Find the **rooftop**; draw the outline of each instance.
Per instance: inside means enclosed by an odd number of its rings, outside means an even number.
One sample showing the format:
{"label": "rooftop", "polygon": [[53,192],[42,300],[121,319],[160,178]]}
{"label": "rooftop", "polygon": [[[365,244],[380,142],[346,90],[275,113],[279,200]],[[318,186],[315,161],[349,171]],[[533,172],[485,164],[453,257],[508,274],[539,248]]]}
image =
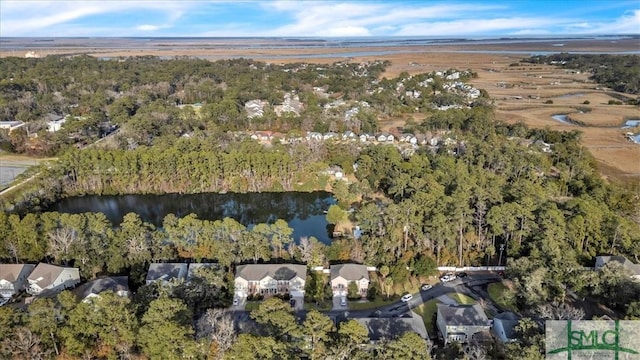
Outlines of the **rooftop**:
{"label": "rooftop", "polygon": [[485,312],[479,304],[469,305],[455,305],[437,304],[438,313],[442,315],[446,324],[450,326],[488,326],[489,322]]}
{"label": "rooftop", "polygon": [[236,277],[240,277],[247,280],[254,281],[261,280],[268,276],[276,280],[291,280],[297,276],[303,279],[306,279],[306,265],[286,264],[250,264],[248,265],[241,265],[236,268]]}
{"label": "rooftop", "polygon": [[360,280],[363,278],[369,280],[369,274],[365,265],[357,264],[342,264],[338,265],[331,265],[330,268],[331,275],[331,279],[335,279],[339,276],[347,280],[351,281],[355,281]]}

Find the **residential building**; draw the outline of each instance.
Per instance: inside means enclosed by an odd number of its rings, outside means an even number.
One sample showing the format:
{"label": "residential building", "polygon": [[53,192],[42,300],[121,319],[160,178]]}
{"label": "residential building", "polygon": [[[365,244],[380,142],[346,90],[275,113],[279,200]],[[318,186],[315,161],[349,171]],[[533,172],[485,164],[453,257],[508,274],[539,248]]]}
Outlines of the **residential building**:
{"label": "residential building", "polygon": [[504,312],[499,314],[494,317],[492,327],[492,331],[495,337],[500,341],[504,343],[514,341],[516,338],[516,333],[515,328],[518,324],[520,318],[515,314],[511,312]]}
{"label": "residential building", "polygon": [[428,340],[428,334],[422,317],[411,311],[408,317],[400,317],[382,318],[378,317],[374,318],[355,318],[355,320],[364,326],[369,331],[369,338],[373,343],[381,340],[390,340],[398,338],[407,332],[415,332],[423,339]]}
{"label": "residential building", "polygon": [[334,296],[346,296],[348,292],[348,286],[350,282],[354,282],[357,286],[359,294],[363,297],[366,297],[368,290],[370,280],[366,265],[354,264],[342,264],[338,265],[330,265],[330,278],[331,286]]}
{"label": "residential building", "polygon": [[10,133],[14,130],[15,130],[26,125],[27,124],[21,121],[0,121],[0,129],[6,129]]}
{"label": "residential building", "polygon": [[633,279],[640,280],[640,264],[636,264],[632,262],[623,256],[596,256],[595,267],[597,271],[607,264],[612,263],[617,263],[628,272]]}
{"label": "residential building", "polygon": [[85,302],[91,299],[99,296],[99,294],[107,291],[111,291],[118,296],[123,297],[129,297],[130,293],[128,282],[128,276],[115,276],[113,277],[108,277],[96,279],[88,282],[77,288],[74,292],[79,299]]}
{"label": "residential building", "polygon": [[48,132],[55,132],[59,131],[62,127],[62,125],[66,122],[66,118],[62,116],[52,113],[48,113],[44,118],[44,122],[45,120],[48,128]]}
{"label": "residential building", "polygon": [[4,299],[8,299],[22,290],[25,289],[25,285],[28,275],[32,272],[36,265],[28,264],[0,264],[0,303]]}
{"label": "residential building", "polygon": [[184,263],[154,263],[150,264],[146,279],[146,285],[160,281],[162,285],[175,284],[179,283],[185,280],[187,275],[188,264]]}
{"label": "residential building", "polygon": [[54,294],[63,290],[74,287],[76,285],[80,282],[79,268],[64,267],[43,263],[39,263],[27,278],[28,282],[27,292],[33,295],[40,295],[44,292],[50,294]]}
{"label": "residential building", "polygon": [[482,308],[479,304],[471,305],[455,305],[437,304],[437,328],[445,343],[445,345],[453,341],[461,343],[466,343],[480,333],[488,333],[491,327],[488,319]]}
{"label": "residential building", "polygon": [[307,268],[305,265],[287,264],[249,264],[247,265],[241,265],[236,267],[235,282],[235,291],[237,296],[241,297],[259,294],[265,295],[288,294],[298,297],[303,297],[306,280],[306,272]]}

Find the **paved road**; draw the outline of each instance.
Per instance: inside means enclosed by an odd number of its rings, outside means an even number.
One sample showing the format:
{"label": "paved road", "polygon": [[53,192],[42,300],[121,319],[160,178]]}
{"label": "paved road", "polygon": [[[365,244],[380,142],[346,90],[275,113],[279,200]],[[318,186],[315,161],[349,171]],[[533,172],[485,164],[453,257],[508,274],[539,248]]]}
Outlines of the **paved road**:
{"label": "paved road", "polygon": [[[337,312],[331,311],[328,315],[333,316],[350,318],[367,317],[396,317],[401,316],[414,308],[419,306],[423,303],[448,293],[461,293],[477,299],[479,294],[471,288],[478,287],[486,285],[493,282],[501,281],[501,277],[494,273],[484,272],[482,273],[468,273],[468,277],[458,278],[449,282],[434,285],[431,289],[413,294],[413,299],[406,303],[399,300],[395,303],[376,309],[368,310],[348,311],[345,315],[345,312]],[[485,299],[490,302],[489,298]]]}

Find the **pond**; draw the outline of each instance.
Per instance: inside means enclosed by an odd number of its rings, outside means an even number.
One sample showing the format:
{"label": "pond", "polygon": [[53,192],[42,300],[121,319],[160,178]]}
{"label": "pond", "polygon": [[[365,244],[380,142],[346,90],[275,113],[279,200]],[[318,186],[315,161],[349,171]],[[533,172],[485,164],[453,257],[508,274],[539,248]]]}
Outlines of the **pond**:
{"label": "pond", "polygon": [[575,124],[568,120],[568,116],[563,114],[559,114],[551,116],[552,118],[553,119],[564,124],[569,125],[575,125]]}
{"label": "pond", "polygon": [[626,120],[622,128],[625,129],[631,128],[638,127],[640,126],[640,120],[638,119],[632,119],[630,120]]}
{"label": "pond", "polygon": [[246,194],[234,193],[167,194],[163,195],[119,195],[115,196],[93,195],[65,198],[51,206],[46,210],[65,213],[102,212],[115,225],[120,224],[125,214],[132,212],[138,214],[145,221],[160,227],[165,216],[171,213],[181,218],[193,212],[199,219],[218,220],[228,217],[232,218],[246,226],[262,223],[272,223],[279,219],[285,220],[293,230],[293,238],[297,243],[302,236],[313,236],[327,245],[330,240],[325,211],[336,202],[329,192],[283,192],[281,193],[250,193]]}

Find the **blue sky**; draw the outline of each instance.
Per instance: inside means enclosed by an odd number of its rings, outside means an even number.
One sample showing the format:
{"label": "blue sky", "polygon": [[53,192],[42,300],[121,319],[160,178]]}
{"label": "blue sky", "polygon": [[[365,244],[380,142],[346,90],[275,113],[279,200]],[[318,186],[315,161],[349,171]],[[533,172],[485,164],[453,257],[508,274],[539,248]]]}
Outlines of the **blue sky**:
{"label": "blue sky", "polygon": [[293,1],[228,1],[208,0],[161,1],[143,0],[139,1],[109,0],[66,1],[0,0],[0,37],[25,36],[47,37],[90,36],[135,36],[144,37],[167,36],[313,36],[325,37],[342,36],[471,36],[585,34],[640,34],[640,0],[558,0],[426,1]]}

